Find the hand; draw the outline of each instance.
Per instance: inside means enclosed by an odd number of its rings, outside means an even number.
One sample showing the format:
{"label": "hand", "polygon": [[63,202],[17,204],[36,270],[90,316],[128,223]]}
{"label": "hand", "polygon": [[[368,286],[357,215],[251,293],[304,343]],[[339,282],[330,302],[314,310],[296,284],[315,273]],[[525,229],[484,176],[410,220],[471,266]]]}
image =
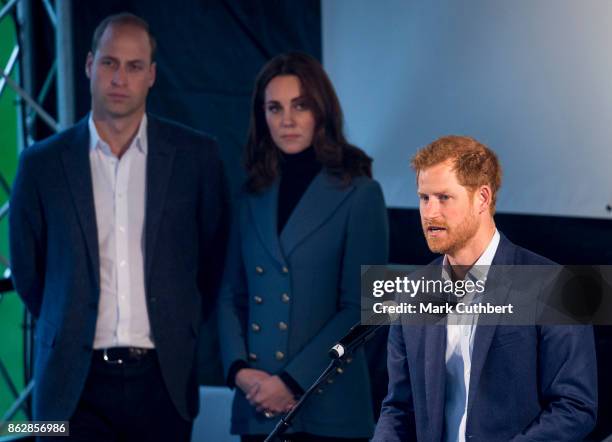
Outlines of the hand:
{"label": "hand", "polygon": [[252,405],[255,406],[258,412],[268,412],[274,414],[284,413],[290,410],[295,404],[295,398],[293,394],[283,381],[278,376],[274,375],[266,378],[260,381],[257,389],[253,389],[246,397]]}
{"label": "hand", "polygon": [[235,385],[241,389],[247,396],[247,399],[250,392],[254,392],[259,387],[259,383],[265,379],[271,377],[271,375],[264,371],[260,370],[247,368],[242,368],[244,369],[239,370],[235,378]]}

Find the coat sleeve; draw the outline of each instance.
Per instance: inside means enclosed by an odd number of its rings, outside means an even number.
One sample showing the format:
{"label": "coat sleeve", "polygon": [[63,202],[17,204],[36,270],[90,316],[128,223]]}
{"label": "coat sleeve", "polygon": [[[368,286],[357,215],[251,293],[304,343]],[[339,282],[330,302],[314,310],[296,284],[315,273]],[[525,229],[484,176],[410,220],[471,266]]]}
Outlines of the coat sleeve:
{"label": "coat sleeve", "polygon": [[245,326],[248,313],[248,294],[244,266],[241,249],[240,215],[240,200],[234,210],[224,274],[221,286],[218,305],[218,326],[221,354],[225,379],[233,363],[239,360],[247,361],[246,343],[246,333]]}
{"label": "coat sleeve", "polygon": [[390,325],[387,349],[387,362],[389,378],[388,393],[383,401],[380,415],[372,442],[393,442],[416,441],[414,410],[411,390],[409,369],[407,361],[405,345],[401,325]]}
{"label": "coat sleeve", "polygon": [[355,189],[347,226],[339,284],[338,310],[327,323],[287,365],[284,370],[305,390],[311,385],[329,362],[327,354],[330,347],[334,344],[356,323],[360,321],[361,277],[361,265],[374,264],[386,264],[388,257],[388,225],[386,208],[381,188],[377,182],[368,180]]}
{"label": "coat sleeve", "polygon": [[594,429],[597,413],[597,377],[596,356],[592,326],[557,326],[541,326],[539,332],[539,356],[538,356],[540,395],[542,403],[542,411],[523,432],[511,440],[516,441],[582,440]]}
{"label": "coat sleeve", "polygon": [[11,260],[11,269],[14,285],[16,290],[33,316],[38,317],[41,309],[44,285],[46,245],[46,237],[44,219],[41,198],[37,188],[36,177],[30,148],[24,151],[21,156],[17,173],[13,186],[10,201],[9,224],[10,232],[9,236]]}
{"label": "coat sleeve", "polygon": [[229,218],[229,207],[228,186],[224,168],[218,153],[216,142],[209,141],[211,148],[203,151],[209,154],[204,157],[202,170],[207,171],[201,175],[200,194],[201,200],[198,211],[199,239],[198,250],[200,251],[198,271],[198,287],[200,292],[207,297],[203,303],[205,318],[209,315],[214,308],[216,297],[219,292],[226,252]]}

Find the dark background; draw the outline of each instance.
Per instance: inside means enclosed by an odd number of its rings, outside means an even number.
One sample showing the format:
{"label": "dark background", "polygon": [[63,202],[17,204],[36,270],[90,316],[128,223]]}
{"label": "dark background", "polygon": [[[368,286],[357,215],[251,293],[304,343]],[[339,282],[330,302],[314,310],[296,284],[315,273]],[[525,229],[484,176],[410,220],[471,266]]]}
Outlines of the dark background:
{"label": "dark background", "polygon": [[[90,108],[89,85],[84,73],[85,60],[95,26],[107,15],[125,11],[131,12],[147,20],[158,42],[157,63],[157,81],[149,96],[148,111],[176,120],[214,136],[219,142],[233,193],[237,192],[243,177],[241,163],[242,147],[246,137],[251,92],[256,74],[265,62],[274,55],[291,50],[301,50],[321,59],[321,13],[319,0],[216,0],[198,1],[182,0],[157,2],[132,0],[128,1],[73,1],[73,8],[76,114],[78,119],[84,117]],[[612,264],[612,221],[606,220],[563,217],[498,214],[496,220],[499,230],[515,243],[563,264]],[[410,209],[389,209],[391,233],[391,262],[405,264],[424,264],[434,258],[427,248],[421,232],[418,210]],[[594,436],[594,441],[612,432],[612,383],[606,375],[612,371],[612,332],[610,327],[597,327],[596,331],[599,369],[600,416]],[[204,384],[222,384],[215,323],[213,317],[203,328],[200,355],[200,381]],[[42,8],[34,8],[38,14],[35,19],[36,80],[39,88],[54,56],[52,34]],[[386,391],[384,333],[380,333],[367,348],[371,364],[375,402],[379,403]],[[44,125],[38,124],[37,139],[50,135]],[[47,107],[55,101],[52,93],[47,100]]]}

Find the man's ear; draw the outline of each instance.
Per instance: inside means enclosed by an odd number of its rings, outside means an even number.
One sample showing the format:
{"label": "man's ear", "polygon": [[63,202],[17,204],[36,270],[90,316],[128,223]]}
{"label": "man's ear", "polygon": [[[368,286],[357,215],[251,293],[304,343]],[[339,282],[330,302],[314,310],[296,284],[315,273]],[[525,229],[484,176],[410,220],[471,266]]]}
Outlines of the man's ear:
{"label": "man's ear", "polygon": [[151,87],[154,85],[156,78],[156,62],[152,62],[149,68],[149,73],[150,77],[149,82],[149,87]]}
{"label": "man's ear", "polygon": [[85,69],[86,75],[88,79],[91,79],[91,71],[94,57],[91,51],[89,51],[86,58]]}
{"label": "man's ear", "polygon": [[478,212],[481,213],[486,211],[489,212],[492,202],[492,198],[493,194],[491,189],[489,185],[484,185],[479,187],[476,193]]}

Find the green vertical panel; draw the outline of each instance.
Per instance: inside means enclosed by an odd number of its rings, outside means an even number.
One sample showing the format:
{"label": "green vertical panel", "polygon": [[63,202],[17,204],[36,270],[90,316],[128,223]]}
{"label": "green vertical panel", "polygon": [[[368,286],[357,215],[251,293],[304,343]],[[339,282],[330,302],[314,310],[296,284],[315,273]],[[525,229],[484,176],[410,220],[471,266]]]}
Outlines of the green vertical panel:
{"label": "green vertical panel", "polygon": [[[0,297],[0,360],[7,370],[13,383],[20,392],[24,388],[23,369],[22,327],[24,307],[16,294],[10,293]],[[17,117],[16,96],[13,90],[7,84],[0,98],[0,173],[9,185],[13,183],[17,161]],[[4,69],[16,43],[14,22],[10,15],[0,20],[0,67]],[[4,277],[9,258],[8,245],[8,218],[4,217],[0,222],[0,277]],[[15,400],[4,378],[0,377],[0,417],[5,413]],[[0,188],[0,206],[5,204],[9,197],[5,191]],[[24,419],[24,415],[20,412],[15,419]],[[16,69],[14,69],[12,78],[17,80]]]}

